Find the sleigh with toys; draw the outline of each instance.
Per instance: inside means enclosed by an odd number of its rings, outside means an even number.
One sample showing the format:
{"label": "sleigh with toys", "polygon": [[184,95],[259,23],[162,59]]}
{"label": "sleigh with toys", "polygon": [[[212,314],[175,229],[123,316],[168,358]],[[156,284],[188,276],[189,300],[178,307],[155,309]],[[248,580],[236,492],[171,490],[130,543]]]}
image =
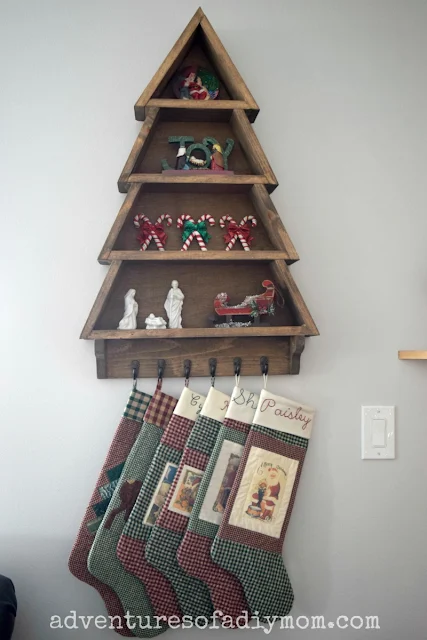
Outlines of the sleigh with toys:
{"label": "sleigh with toys", "polygon": [[261,316],[269,315],[273,315],[275,310],[275,305],[276,289],[272,281],[268,280],[263,280],[262,285],[265,289],[264,293],[246,296],[241,303],[233,305],[229,305],[230,298],[227,293],[219,293],[214,300],[214,309],[217,317],[213,318],[214,325],[217,327],[250,326],[253,324],[260,324]]}

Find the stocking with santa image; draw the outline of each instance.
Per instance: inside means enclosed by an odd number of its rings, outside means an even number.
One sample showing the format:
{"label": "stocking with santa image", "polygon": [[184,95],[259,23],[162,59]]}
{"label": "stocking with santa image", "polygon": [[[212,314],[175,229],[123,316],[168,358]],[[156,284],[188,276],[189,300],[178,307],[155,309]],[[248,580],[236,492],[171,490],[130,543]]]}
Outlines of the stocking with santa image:
{"label": "stocking with santa image", "polygon": [[262,389],[252,427],[246,442],[238,472],[222,520],[219,531],[211,548],[211,554],[214,561],[235,576],[241,582],[250,613],[259,617],[288,615],[293,603],[293,591],[281,555],[284,538],[288,526],[313,425],[315,410]]}

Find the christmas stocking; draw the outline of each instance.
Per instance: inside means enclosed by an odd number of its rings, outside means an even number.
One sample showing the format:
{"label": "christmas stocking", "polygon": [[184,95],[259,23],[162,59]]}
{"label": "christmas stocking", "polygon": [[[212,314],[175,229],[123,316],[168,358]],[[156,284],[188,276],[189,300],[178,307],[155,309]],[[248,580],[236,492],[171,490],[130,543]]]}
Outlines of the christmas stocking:
{"label": "christmas stocking", "polygon": [[208,587],[214,608],[235,619],[248,609],[242,586],[236,577],[212,561],[211,556],[211,547],[218,530],[238,469],[245,442],[252,423],[259,398],[255,394],[236,386],[233,391],[230,403],[225,416],[223,425],[220,429],[209,463],[204,474],[190,518],[188,528],[177,554],[179,564],[190,575],[203,581]]}
{"label": "christmas stocking", "polygon": [[[132,601],[140,603],[141,615],[148,615],[150,619],[144,619],[141,625],[134,620],[130,620],[130,625],[134,635],[141,637],[152,637],[166,630],[166,625],[160,626],[152,618],[154,613],[142,583],[134,576],[125,571],[116,554],[117,545],[125,524],[129,517],[159,443],[165,427],[168,423],[177,401],[171,396],[164,394],[158,387],[145,413],[143,425],[124,466],[122,475],[109,504],[103,521],[98,530],[88,558],[88,569],[93,576],[113,589],[119,598],[125,611],[124,602]],[[144,626],[149,626],[157,628],[140,628]]]}
{"label": "christmas stocking", "polygon": [[133,390],[130,395],[101,472],[84,517],[69,559],[69,569],[74,576],[98,590],[106,605],[108,612],[117,622],[115,630],[122,635],[127,636],[133,635],[128,629],[123,618],[124,610],[117,595],[110,587],[96,579],[88,570],[87,565],[88,556],[98,528],[101,523],[121,474],[127,457],[140,430],[146,409],[152,397],[137,390]]}
{"label": "christmas stocking", "polygon": [[[146,559],[168,579],[174,588],[182,614],[193,617],[202,616],[211,617],[213,610],[208,590],[205,584],[196,578],[190,576],[179,566],[176,555],[188,524],[188,520],[192,510],[202,478],[210,457],[230,399],[228,396],[211,387],[203,407],[186,444],[182,458],[169,494],[153,528],[146,547]],[[170,612],[165,603],[159,608],[158,615],[170,616]]]}
{"label": "christmas stocking", "polygon": [[262,390],[251,430],[247,439],[240,466],[218,533],[211,550],[213,560],[237,577],[242,584],[250,612],[260,616],[286,616],[292,607],[293,593],[281,555],[283,542],[290,517],[313,424],[314,410],[277,395]]}
{"label": "christmas stocking", "polygon": [[[125,526],[117,548],[117,555],[125,569],[143,582],[155,613],[158,614],[160,610],[167,609],[170,615],[182,616],[175,592],[166,577],[145,559],[145,548],[158,515],[165,501],[179,465],[187,439],[206,398],[185,387],[175,408],[168,426],[165,430],[130,517]],[[123,598],[122,601],[125,609],[133,613],[140,611],[141,603],[128,601]]]}

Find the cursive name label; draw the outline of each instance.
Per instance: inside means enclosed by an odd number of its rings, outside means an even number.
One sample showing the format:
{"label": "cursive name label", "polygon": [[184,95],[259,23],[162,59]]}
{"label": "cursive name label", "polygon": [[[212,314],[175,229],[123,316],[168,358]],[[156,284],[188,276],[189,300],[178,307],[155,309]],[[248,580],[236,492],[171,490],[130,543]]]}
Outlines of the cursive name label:
{"label": "cursive name label", "polygon": [[226,414],[226,418],[242,422],[248,424],[252,423],[259,400],[259,396],[252,392],[236,386],[233,390],[229,407]]}
{"label": "cursive name label", "polygon": [[192,391],[189,388],[185,387],[181,393],[181,395],[174,411],[175,414],[193,421],[195,421],[197,417],[200,413],[206,400],[206,398],[202,395]]}
{"label": "cursive name label", "polygon": [[261,399],[254,420],[255,423],[273,429],[285,432],[306,438],[310,438],[314,415],[314,410],[285,398],[271,394],[264,390],[261,393]]}
{"label": "cursive name label", "polygon": [[200,415],[211,418],[222,423],[230,402],[230,397],[214,388],[215,387],[211,387],[206,400],[201,411]]}

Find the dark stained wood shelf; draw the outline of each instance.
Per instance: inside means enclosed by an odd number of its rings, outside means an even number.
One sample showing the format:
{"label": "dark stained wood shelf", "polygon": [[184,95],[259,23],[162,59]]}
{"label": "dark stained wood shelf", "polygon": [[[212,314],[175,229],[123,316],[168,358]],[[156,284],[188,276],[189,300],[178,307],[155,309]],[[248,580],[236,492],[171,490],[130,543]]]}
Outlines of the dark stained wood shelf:
{"label": "dark stained wood shelf", "polygon": [[178,184],[190,184],[233,185],[245,185],[262,184],[267,185],[270,192],[278,185],[269,185],[268,180],[265,176],[247,174],[249,175],[212,175],[208,176],[204,175],[198,175],[197,171],[192,171],[184,172],[183,170],[182,175],[169,175],[145,173],[133,173],[126,181],[131,184],[136,183]]}
{"label": "dark stained wood shelf", "polygon": [[[233,375],[235,356],[242,358],[242,375],[260,375],[260,357],[268,358],[269,374],[298,374],[306,337],[318,335],[318,329],[287,266],[300,259],[270,196],[278,182],[251,124],[258,115],[259,107],[205,15],[199,8],[154,76],[135,104],[135,119],[144,121],[118,181],[119,191],[127,195],[97,259],[110,267],[81,334],[81,338],[94,340],[98,379],[132,377],[132,361],[138,360],[140,377],[156,377],[158,358],[166,361],[165,377],[183,376],[183,361],[190,358],[192,376],[210,376],[209,357],[217,358],[216,376]],[[240,305],[246,297],[264,293],[266,279],[274,284],[274,314],[261,316],[260,323],[245,327],[216,327],[220,322],[214,303],[219,293],[227,292],[230,308]],[[228,172],[191,169],[168,173],[162,169],[176,167],[177,145],[168,141],[178,136],[192,137],[197,144],[206,138],[215,139],[228,157]],[[206,70],[216,76],[219,93],[215,100],[184,100],[177,98],[176,71],[189,67]],[[145,320],[150,313],[166,318],[164,304],[171,282],[176,279],[185,296],[182,312],[182,329],[145,330]],[[191,242],[188,251],[181,251],[183,235],[179,220],[184,213],[196,222],[203,214],[216,223],[210,227],[207,252]],[[219,227],[221,216],[230,216],[237,226],[248,216],[257,223],[250,231],[250,251],[245,251],[239,239],[229,252],[225,250],[224,236],[236,229]],[[160,233],[165,251],[159,251],[153,241],[141,252],[134,220],[144,220],[146,225],[160,224],[165,215],[170,226],[162,225],[167,238]],[[133,288],[138,309],[134,330],[117,330],[123,314],[124,295]]]}
{"label": "dark stained wood shelf", "polygon": [[289,255],[284,251],[242,251],[237,250],[225,251],[210,251],[202,252],[198,249],[185,251],[167,251],[162,252],[154,251],[112,251],[109,255],[109,260],[154,261],[176,261],[227,261],[231,262],[244,260],[249,261],[258,261],[289,260]]}
{"label": "dark stained wood shelf", "polygon": [[262,325],[258,326],[235,328],[189,328],[175,329],[153,330],[140,329],[127,331],[123,330],[94,330],[88,335],[88,339],[124,340],[129,339],[154,339],[158,338],[163,339],[171,338],[175,339],[196,338],[214,338],[237,337],[270,336],[302,336],[309,335],[309,331],[306,327],[292,326],[265,326]]}
{"label": "dark stained wood shelf", "polygon": [[[264,185],[223,185],[222,190],[218,192],[217,185],[206,184],[151,184],[135,184],[131,186],[98,258],[100,264],[109,264],[113,260],[173,260],[175,256],[179,260],[199,260],[203,261],[220,260],[277,260],[284,259],[289,265],[296,261],[299,257]],[[207,252],[201,252],[198,247],[191,245],[187,252],[181,252],[182,242],[181,234],[176,227],[176,220],[184,211],[196,219],[203,213],[212,215],[218,222],[215,226],[209,228],[210,239]],[[164,252],[159,252],[152,242],[146,251],[139,251],[138,234],[133,224],[134,215],[144,213],[152,220],[166,212],[172,217],[173,225],[165,229],[168,236]],[[218,218],[222,215],[230,212],[238,222],[245,216],[252,215],[257,218],[257,225],[251,232],[254,239],[251,251],[244,251],[241,243],[237,243],[231,251],[225,251],[224,230],[220,228]]]}

